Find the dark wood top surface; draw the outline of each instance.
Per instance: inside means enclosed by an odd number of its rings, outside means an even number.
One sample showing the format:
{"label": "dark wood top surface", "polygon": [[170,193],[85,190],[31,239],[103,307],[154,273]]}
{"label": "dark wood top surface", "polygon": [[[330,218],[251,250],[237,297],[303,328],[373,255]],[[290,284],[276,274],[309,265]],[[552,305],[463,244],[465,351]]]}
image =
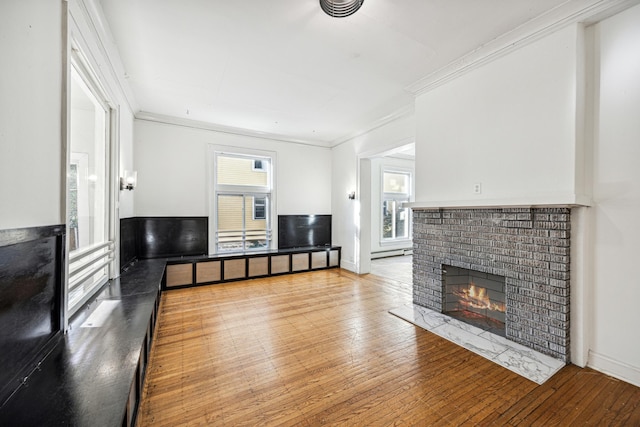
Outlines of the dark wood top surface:
{"label": "dark wood top surface", "polygon": [[[135,378],[140,351],[148,328],[166,262],[165,260],[142,260],[132,266],[117,279],[113,280],[98,296],[95,302],[72,319],[69,330],[25,382],[0,410],[0,425],[6,426],[57,425],[89,426],[116,426],[121,424],[124,417],[130,388]],[[115,308],[100,327],[81,327],[86,319],[101,302],[106,300],[117,301]]]}

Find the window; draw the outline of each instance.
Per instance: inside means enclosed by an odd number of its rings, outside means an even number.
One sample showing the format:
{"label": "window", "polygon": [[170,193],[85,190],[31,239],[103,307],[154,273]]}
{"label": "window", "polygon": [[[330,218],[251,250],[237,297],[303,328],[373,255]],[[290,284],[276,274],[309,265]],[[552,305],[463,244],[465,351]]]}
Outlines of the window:
{"label": "window", "polygon": [[113,179],[110,173],[112,161],[110,137],[111,111],[97,82],[79,51],[74,49],[70,66],[69,147],[69,166],[67,172],[67,223],[69,238],[69,266],[67,288],[67,304],[68,316],[72,315],[96,292],[109,280],[113,261],[114,243],[112,222],[111,196]]}
{"label": "window", "polygon": [[214,203],[212,215],[212,221],[215,229],[214,238],[214,252],[228,252],[267,249],[271,246],[272,237],[270,209],[273,189],[272,180],[272,157],[266,156],[257,157],[238,153],[215,152],[213,157],[214,161]]}
{"label": "window", "polygon": [[409,208],[402,208],[402,203],[410,201],[411,193],[411,175],[409,172],[387,171],[383,171],[382,214],[382,237],[383,241],[399,240],[405,240],[410,238],[410,221]]}
{"label": "window", "polygon": [[267,197],[253,197],[253,220],[266,220],[266,203]]}

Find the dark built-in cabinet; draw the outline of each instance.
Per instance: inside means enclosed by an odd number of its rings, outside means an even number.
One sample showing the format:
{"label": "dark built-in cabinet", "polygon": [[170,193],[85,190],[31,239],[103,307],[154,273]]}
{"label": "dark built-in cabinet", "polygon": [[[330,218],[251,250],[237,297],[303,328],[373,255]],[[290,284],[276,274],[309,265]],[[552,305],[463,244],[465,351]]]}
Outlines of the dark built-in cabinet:
{"label": "dark built-in cabinet", "polygon": [[268,252],[227,255],[214,255],[205,257],[170,259],[167,262],[165,279],[163,283],[163,289],[168,289],[213,284],[232,281],[317,270],[340,267],[341,247],[309,248],[278,250]]}

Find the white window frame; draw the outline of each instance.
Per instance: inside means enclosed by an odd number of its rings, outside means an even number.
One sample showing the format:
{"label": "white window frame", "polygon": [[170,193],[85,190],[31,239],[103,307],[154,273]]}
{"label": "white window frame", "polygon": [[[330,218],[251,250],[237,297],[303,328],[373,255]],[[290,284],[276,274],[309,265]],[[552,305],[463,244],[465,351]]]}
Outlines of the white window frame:
{"label": "white window frame", "polygon": [[[272,151],[258,150],[237,147],[209,144],[208,149],[208,165],[209,227],[209,254],[219,253],[217,246],[217,232],[218,228],[217,213],[217,194],[250,194],[257,197],[263,194],[268,194],[267,204],[266,208],[269,216],[269,246],[263,250],[277,248],[277,214],[276,210],[277,202],[276,188],[277,176],[277,153]],[[216,167],[216,159],[217,155],[237,156],[249,158],[254,160],[262,158],[270,160],[271,169],[267,186],[255,186],[245,185],[241,186],[229,185],[221,185],[217,184]],[[266,187],[270,188],[268,193]],[[256,166],[254,161],[252,166]]]}
{"label": "white window frame", "polygon": [[[252,219],[255,220],[267,219],[268,215],[267,209],[268,201],[267,203],[268,198],[265,196],[257,196],[252,199],[253,203],[252,210]],[[262,207],[264,211],[264,215],[260,218],[256,213],[256,207],[259,207],[258,206]],[[259,200],[262,200],[262,203],[255,203]]]}
{"label": "white window frame", "polygon": [[[68,181],[70,168],[72,162],[70,121],[71,117],[71,89],[72,70],[81,78],[83,83],[91,92],[105,112],[105,187],[104,214],[105,240],[73,252],[65,250],[65,263],[66,277],[64,293],[64,328],[68,327],[69,319],[93,297],[98,293],[109,280],[117,276],[117,259],[118,251],[115,244],[117,233],[116,227],[117,209],[117,191],[116,178],[118,167],[118,109],[109,101],[109,97],[91,63],[83,53],[86,49],[81,49],[80,43],[70,34],[67,67],[67,106],[65,114],[67,118],[66,141],[66,176]],[[91,287],[74,305],[70,307],[70,286],[77,286],[96,273],[106,268],[106,274],[98,281],[93,283]],[[70,224],[69,185],[66,181],[66,221],[66,225]],[[69,248],[69,236],[65,247]]]}
{"label": "white window frame", "polygon": [[[413,171],[406,169],[386,167],[384,165],[381,169],[380,178],[380,222],[379,226],[380,232],[380,244],[383,245],[395,244],[395,243],[411,241],[412,239],[412,217],[409,210],[407,208],[407,235],[404,237],[395,237],[395,225],[393,228],[394,237],[384,237],[384,203],[389,200],[398,203],[403,203],[410,202],[413,197]],[[385,173],[399,174],[408,176],[408,193],[400,193],[384,192],[384,177]]]}

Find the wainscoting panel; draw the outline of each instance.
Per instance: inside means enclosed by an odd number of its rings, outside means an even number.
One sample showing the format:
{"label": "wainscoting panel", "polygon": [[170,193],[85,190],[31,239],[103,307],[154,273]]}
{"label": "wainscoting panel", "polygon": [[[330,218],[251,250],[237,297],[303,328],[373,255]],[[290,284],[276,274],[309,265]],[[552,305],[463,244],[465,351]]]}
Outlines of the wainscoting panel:
{"label": "wainscoting panel", "polygon": [[142,259],[181,256],[205,255],[208,251],[208,217],[138,217],[138,244],[137,251],[138,257]]}
{"label": "wainscoting panel", "polygon": [[11,351],[0,351],[0,406],[20,384],[21,380],[33,370],[44,356],[61,330],[64,245],[65,227],[62,225],[8,230],[0,230],[0,320],[2,324],[0,331],[0,348]]}
{"label": "wainscoting panel", "polygon": [[130,263],[134,261],[138,258],[137,251],[138,241],[137,243],[138,225],[138,218],[124,218],[120,220],[120,268],[123,269]]}

